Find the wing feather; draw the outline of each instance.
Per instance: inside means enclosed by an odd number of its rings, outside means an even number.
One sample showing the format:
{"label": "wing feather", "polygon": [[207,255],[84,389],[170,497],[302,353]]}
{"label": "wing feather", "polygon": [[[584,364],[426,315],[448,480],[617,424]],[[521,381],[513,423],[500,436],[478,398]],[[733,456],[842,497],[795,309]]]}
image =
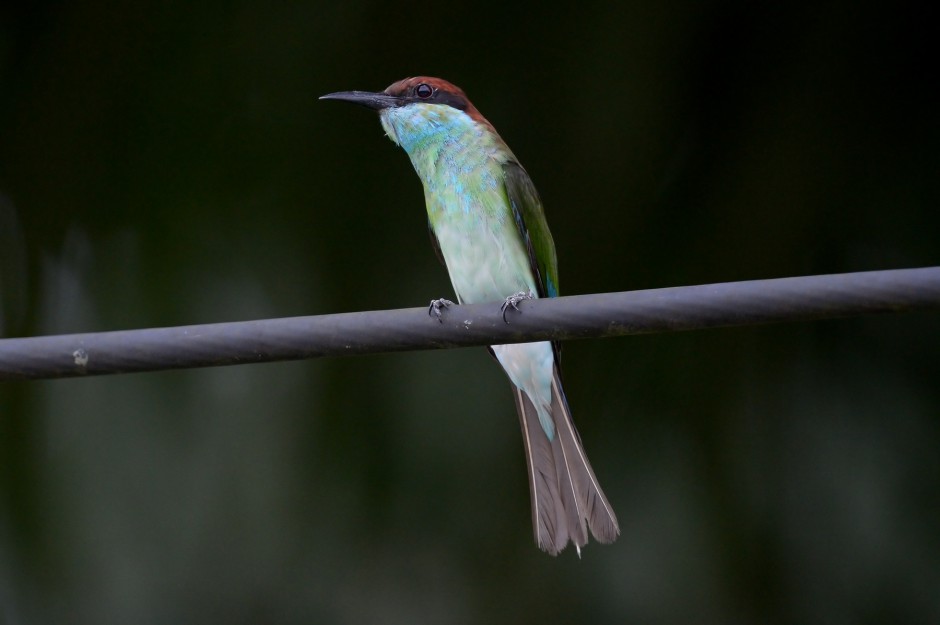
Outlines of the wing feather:
{"label": "wing feather", "polygon": [[538,297],[554,297],[558,295],[558,284],[557,261],[553,240],[549,230],[540,198],[527,172],[516,161],[508,161],[503,165],[505,190],[519,234],[525,245],[538,288]]}

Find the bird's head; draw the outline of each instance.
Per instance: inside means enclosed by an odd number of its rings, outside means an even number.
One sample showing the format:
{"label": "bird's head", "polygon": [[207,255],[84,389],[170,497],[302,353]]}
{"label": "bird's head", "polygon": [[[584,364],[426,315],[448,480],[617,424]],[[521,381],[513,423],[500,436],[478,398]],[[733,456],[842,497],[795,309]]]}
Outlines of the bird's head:
{"label": "bird's head", "polygon": [[381,92],[355,91],[338,92],[325,95],[319,99],[347,101],[378,111],[384,129],[392,140],[406,149],[416,140],[431,136],[455,132],[461,127],[475,124],[495,133],[491,125],[479,112],[460,88],[443,79],[424,76],[418,76],[397,81]]}

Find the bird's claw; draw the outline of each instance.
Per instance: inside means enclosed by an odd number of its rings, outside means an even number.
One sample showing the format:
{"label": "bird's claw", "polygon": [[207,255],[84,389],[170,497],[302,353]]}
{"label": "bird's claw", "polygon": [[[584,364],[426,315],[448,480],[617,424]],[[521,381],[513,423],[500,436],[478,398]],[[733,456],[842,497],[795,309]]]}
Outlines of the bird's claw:
{"label": "bird's claw", "polygon": [[521,291],[506,298],[501,307],[502,317],[505,323],[509,323],[506,316],[509,309],[520,311],[518,304],[524,300],[533,299],[535,295],[530,291]]}
{"label": "bird's claw", "polygon": [[455,303],[445,298],[441,298],[432,300],[431,301],[428,310],[428,315],[437,319],[439,323],[443,323],[442,314],[441,310],[448,308]]}

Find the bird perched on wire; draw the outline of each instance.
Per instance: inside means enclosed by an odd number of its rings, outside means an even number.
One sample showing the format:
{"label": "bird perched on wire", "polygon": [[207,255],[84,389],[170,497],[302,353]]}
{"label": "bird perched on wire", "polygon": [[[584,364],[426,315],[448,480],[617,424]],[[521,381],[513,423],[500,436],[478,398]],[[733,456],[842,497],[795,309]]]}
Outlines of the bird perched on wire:
{"label": "bird perched on wire", "polygon": [[[382,92],[349,91],[327,94],[320,99],[347,101],[377,110],[387,136],[405,150],[423,184],[431,238],[447,269],[459,303],[503,302],[503,317],[527,298],[558,296],[558,279],[555,249],[538,193],[525,170],[488,120],[484,118],[459,87],[439,78],[415,77],[397,81]],[[489,347],[511,381],[525,445],[535,538],[539,547],[555,556],[571,541],[578,550],[588,542],[588,529],[599,542],[610,543],[620,534],[617,519],[594,474],[572,419],[560,378],[557,346],[549,341]],[[450,302],[435,299],[430,310],[439,317]]]}

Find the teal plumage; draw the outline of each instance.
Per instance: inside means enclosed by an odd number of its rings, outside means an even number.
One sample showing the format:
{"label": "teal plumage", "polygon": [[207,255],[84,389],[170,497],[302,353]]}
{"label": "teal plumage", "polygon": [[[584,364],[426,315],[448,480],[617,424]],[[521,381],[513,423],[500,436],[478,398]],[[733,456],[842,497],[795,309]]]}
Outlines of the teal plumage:
{"label": "teal plumage", "polygon": [[[535,297],[555,297],[558,293],[558,275],[554,245],[537,191],[522,166],[492,126],[457,87],[438,78],[416,77],[394,83],[382,93],[342,92],[323,97],[359,103],[379,111],[381,123],[389,138],[405,150],[423,184],[429,226],[460,303],[498,302],[523,291]],[[588,530],[601,542],[612,542],[619,533],[618,522],[594,475],[573,424],[561,384],[555,347],[549,341],[514,345],[497,345],[490,348],[511,380],[526,448],[535,535],[538,546],[555,555],[571,540],[579,550],[587,542]]]}

